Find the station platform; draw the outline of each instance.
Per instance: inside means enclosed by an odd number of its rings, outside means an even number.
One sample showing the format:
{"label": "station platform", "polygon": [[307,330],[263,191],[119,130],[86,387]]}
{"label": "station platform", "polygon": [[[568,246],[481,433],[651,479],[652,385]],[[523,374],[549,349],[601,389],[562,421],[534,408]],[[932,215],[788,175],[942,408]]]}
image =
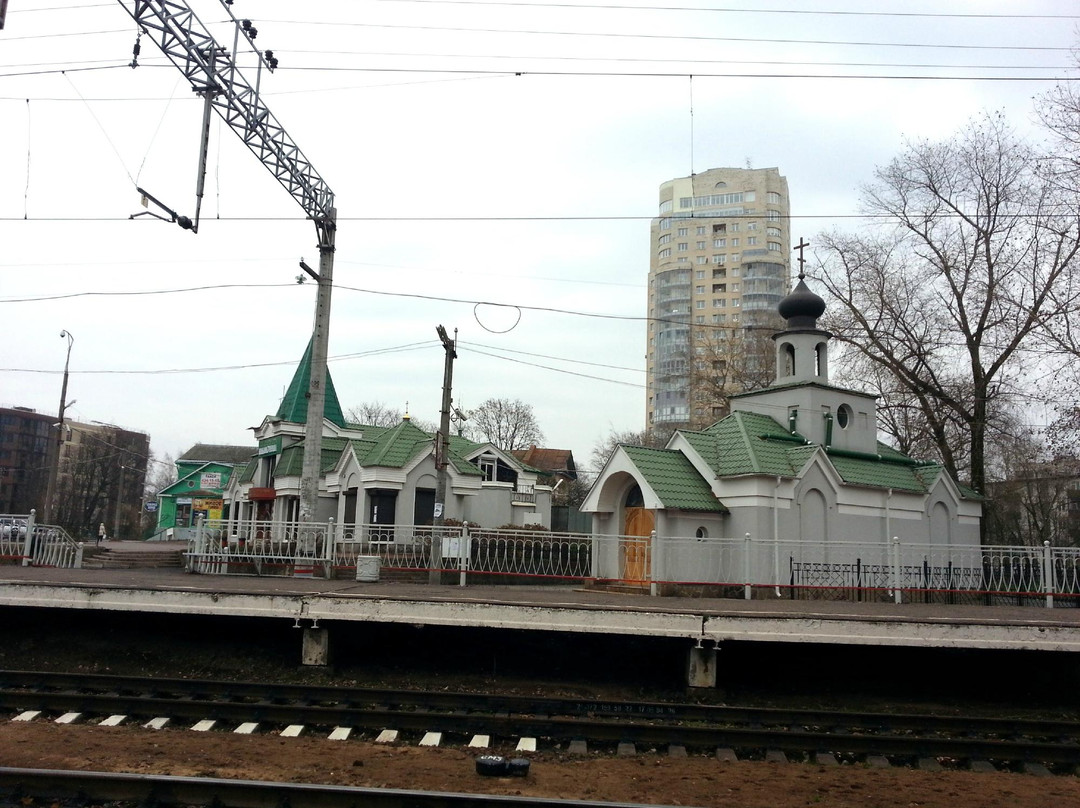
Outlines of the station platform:
{"label": "station platform", "polygon": [[[751,600],[712,598],[654,597],[569,586],[496,586],[471,583],[467,586],[323,579],[194,574],[175,568],[97,569],[62,569],[0,565],[0,608],[45,608],[250,617],[286,620],[311,630],[336,621],[347,621],[680,638],[691,648],[715,649],[727,642],[801,643],[1080,652],[1080,609],[1033,606],[993,606],[797,600],[761,596]],[[176,543],[110,542],[114,550],[128,544],[140,551],[176,552]]]}

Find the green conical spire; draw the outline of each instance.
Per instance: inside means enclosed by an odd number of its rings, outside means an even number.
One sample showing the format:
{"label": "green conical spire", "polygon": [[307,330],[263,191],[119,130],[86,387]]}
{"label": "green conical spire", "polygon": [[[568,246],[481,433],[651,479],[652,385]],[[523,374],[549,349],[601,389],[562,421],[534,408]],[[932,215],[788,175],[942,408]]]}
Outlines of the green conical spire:
{"label": "green conical spire", "polygon": [[[276,417],[292,423],[307,423],[307,394],[310,382],[312,344],[310,340],[307,347],[276,413]],[[345,420],[328,367],[325,382],[324,417],[336,425],[345,427]]]}

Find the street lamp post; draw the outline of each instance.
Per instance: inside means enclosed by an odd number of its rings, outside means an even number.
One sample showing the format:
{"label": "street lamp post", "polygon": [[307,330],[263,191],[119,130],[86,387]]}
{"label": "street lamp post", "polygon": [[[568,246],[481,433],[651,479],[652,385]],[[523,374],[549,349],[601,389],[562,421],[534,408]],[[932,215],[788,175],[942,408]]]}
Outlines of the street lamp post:
{"label": "street lamp post", "polygon": [[68,405],[66,398],[68,385],[70,356],[74,339],[69,330],[62,330],[59,335],[68,341],[63,377],[57,425],[57,435],[52,460],[50,466],[43,518],[43,523],[50,524],[55,521],[56,511],[56,504],[60,459],[64,433],[65,412]]}

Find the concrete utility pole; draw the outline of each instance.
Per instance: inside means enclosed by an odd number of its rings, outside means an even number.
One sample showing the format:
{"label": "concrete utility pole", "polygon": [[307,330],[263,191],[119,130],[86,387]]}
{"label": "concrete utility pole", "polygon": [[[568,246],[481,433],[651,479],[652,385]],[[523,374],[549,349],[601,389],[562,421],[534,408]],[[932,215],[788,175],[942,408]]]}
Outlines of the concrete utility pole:
{"label": "concrete utility pole", "polygon": [[114,541],[118,541],[119,537],[121,520],[121,505],[124,480],[124,473],[128,468],[121,464],[118,471],[116,508],[114,515],[114,527],[112,537]]}
{"label": "concrete utility pole", "polygon": [[[216,111],[299,204],[316,225],[320,255],[319,273],[301,265],[318,282],[317,299],[313,333],[300,498],[300,521],[312,521],[316,515],[320,462],[336,219],[333,193],[261,100],[260,91],[262,70],[274,71],[278,62],[271,50],[261,51],[253,44],[258,32],[249,20],[236,20],[228,2],[222,0],[223,8],[236,25],[232,52],[219,45],[183,0],[118,0],[141,30],[187,78],[193,89]],[[197,233],[204,174],[208,121],[204,114],[195,221],[168,211],[179,226]],[[257,57],[255,86],[250,85],[238,69],[236,61],[241,35]]]}
{"label": "concrete utility pole", "polygon": [[45,500],[42,517],[42,524],[51,524],[55,519],[56,505],[54,500],[57,496],[59,468],[64,435],[65,421],[65,412],[68,405],[66,400],[68,384],[70,356],[74,339],[72,334],[66,330],[62,330],[59,335],[68,341],[59,407],[57,429],[57,435],[50,467]]}
{"label": "concrete utility pole", "polygon": [[[447,471],[449,452],[449,437],[452,395],[453,362],[456,357],[456,329],[454,341],[449,338],[445,329],[441,324],[435,328],[445,350],[444,373],[439,431],[436,442],[436,487],[434,525],[440,527],[444,524],[446,508]],[[436,530],[433,537],[431,567],[429,574],[429,583],[438,584],[441,578],[442,548],[441,532]]]}

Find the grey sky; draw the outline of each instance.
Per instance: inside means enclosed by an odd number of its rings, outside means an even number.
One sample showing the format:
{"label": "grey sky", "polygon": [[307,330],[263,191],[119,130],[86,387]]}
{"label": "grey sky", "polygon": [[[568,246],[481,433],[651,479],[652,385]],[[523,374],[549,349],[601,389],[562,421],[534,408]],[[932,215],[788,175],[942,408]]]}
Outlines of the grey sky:
{"label": "grey sky", "polygon": [[[783,2],[597,8],[521,3],[236,0],[234,14],[254,20],[260,47],[274,50],[281,68],[262,82],[266,103],[336,194],[339,218],[329,365],[343,406],[375,399],[436,421],[443,363],[435,325],[460,329],[454,400],[466,410],[495,395],[532,402],[550,447],[570,448],[585,466],[593,444],[613,429],[642,428],[648,227],[661,181],[719,165],[778,166],[790,183],[793,241],[830,227],[859,228],[857,189],[910,138],[947,136],[983,109],[1003,110],[1018,129],[1035,137],[1031,99],[1068,74],[1080,11],[1068,0],[997,2]],[[0,42],[0,323],[0,404],[56,411],[66,344],[59,331],[72,331],[71,418],[109,422],[150,433],[155,453],[178,453],[196,442],[246,443],[252,426],[274,410],[310,335],[314,287],[295,285],[298,259],[317,260],[314,229],[294,202],[228,128],[212,123],[207,192],[199,235],[131,213],[140,211],[137,183],[183,214],[193,214],[201,104],[145,37],[137,70],[128,69],[136,28],[120,3],[101,0],[12,0]],[[193,0],[192,7],[222,43],[233,41],[218,0]]]}

